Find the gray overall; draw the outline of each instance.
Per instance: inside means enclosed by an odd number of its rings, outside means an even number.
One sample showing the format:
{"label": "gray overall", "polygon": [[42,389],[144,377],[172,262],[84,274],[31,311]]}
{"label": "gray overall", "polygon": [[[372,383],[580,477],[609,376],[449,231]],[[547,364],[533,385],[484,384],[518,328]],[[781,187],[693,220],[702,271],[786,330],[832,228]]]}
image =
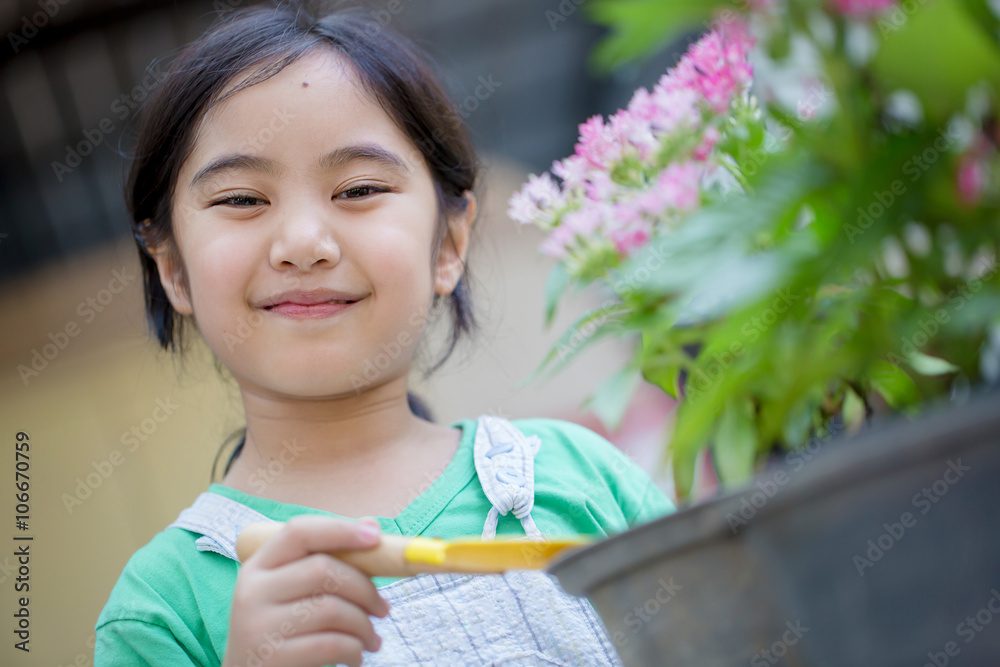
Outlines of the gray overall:
{"label": "gray overall", "polygon": [[[402,665],[503,665],[618,666],[622,664],[599,618],[587,599],[566,594],[553,576],[541,570],[514,570],[501,575],[425,574],[401,579],[378,589],[391,606],[389,617],[371,619],[383,642],[377,653],[364,652],[365,666]],[[538,436],[527,437],[508,420],[488,415],[478,416],[474,452],[477,475],[493,506],[485,520],[483,541],[493,540],[499,515],[512,511],[527,532],[522,540],[547,539],[532,522],[534,456],[540,444]],[[236,560],[235,536],[248,523],[271,520],[247,506],[214,493],[202,493],[191,507],[184,510],[172,525],[202,534],[195,543],[199,550],[214,551]]]}

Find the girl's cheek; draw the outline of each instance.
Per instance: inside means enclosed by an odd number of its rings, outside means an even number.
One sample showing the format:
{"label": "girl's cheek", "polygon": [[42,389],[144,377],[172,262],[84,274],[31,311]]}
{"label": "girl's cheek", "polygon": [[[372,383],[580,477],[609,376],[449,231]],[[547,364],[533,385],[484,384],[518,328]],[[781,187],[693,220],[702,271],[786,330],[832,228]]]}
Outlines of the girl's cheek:
{"label": "girl's cheek", "polygon": [[[202,306],[203,316],[210,310],[220,313],[232,308],[240,306],[247,296],[244,294],[250,270],[247,264],[248,250],[234,243],[206,242],[194,251],[197,255],[197,259],[188,263],[190,278],[194,295],[196,300],[195,307]],[[198,304],[199,296],[205,303]]]}

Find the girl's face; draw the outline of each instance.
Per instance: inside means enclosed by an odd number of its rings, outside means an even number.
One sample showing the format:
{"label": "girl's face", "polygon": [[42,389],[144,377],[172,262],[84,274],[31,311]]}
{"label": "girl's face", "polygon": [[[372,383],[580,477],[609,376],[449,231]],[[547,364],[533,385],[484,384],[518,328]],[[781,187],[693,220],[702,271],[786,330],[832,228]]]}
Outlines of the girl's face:
{"label": "girl's face", "polygon": [[[191,152],[178,174],[173,203],[174,241],[181,257],[189,291],[165,252],[156,255],[162,281],[177,312],[193,315],[205,340],[245,390],[298,397],[321,397],[347,394],[406,375],[434,293],[450,294],[460,277],[475,207],[470,193],[467,211],[449,220],[455,244],[446,235],[436,266],[430,266],[439,207],[432,178],[419,150],[376,102],[362,92],[347,61],[329,49],[311,52],[266,81],[241,90],[208,111],[201,123]],[[328,303],[341,299],[356,300],[347,306]]]}

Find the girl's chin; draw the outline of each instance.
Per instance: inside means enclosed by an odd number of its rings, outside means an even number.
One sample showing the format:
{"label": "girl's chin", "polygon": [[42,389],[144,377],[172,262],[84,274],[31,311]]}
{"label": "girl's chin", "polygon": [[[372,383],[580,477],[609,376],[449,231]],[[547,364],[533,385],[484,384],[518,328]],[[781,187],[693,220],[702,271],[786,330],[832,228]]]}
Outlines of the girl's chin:
{"label": "girl's chin", "polygon": [[356,374],[349,374],[345,378],[342,373],[324,372],[318,364],[312,368],[299,372],[284,372],[279,368],[272,369],[266,374],[253,377],[236,377],[237,382],[243,392],[250,392],[257,395],[294,400],[340,400],[355,397],[380,384],[384,380],[368,381]]}

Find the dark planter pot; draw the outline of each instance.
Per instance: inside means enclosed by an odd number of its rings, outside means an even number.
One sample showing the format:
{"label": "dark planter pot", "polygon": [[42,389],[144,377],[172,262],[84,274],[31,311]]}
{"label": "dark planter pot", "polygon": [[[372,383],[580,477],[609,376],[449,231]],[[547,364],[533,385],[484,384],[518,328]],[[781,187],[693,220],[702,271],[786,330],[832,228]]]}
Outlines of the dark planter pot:
{"label": "dark planter pot", "polygon": [[561,558],[550,567],[568,593],[586,596],[594,603],[625,665],[720,666],[746,665],[891,666],[995,665],[1000,658],[1000,392],[990,392],[961,405],[939,405],[912,423],[898,417],[856,438],[831,442],[789,457],[781,467],[763,473],[743,489],[637,527]]}

